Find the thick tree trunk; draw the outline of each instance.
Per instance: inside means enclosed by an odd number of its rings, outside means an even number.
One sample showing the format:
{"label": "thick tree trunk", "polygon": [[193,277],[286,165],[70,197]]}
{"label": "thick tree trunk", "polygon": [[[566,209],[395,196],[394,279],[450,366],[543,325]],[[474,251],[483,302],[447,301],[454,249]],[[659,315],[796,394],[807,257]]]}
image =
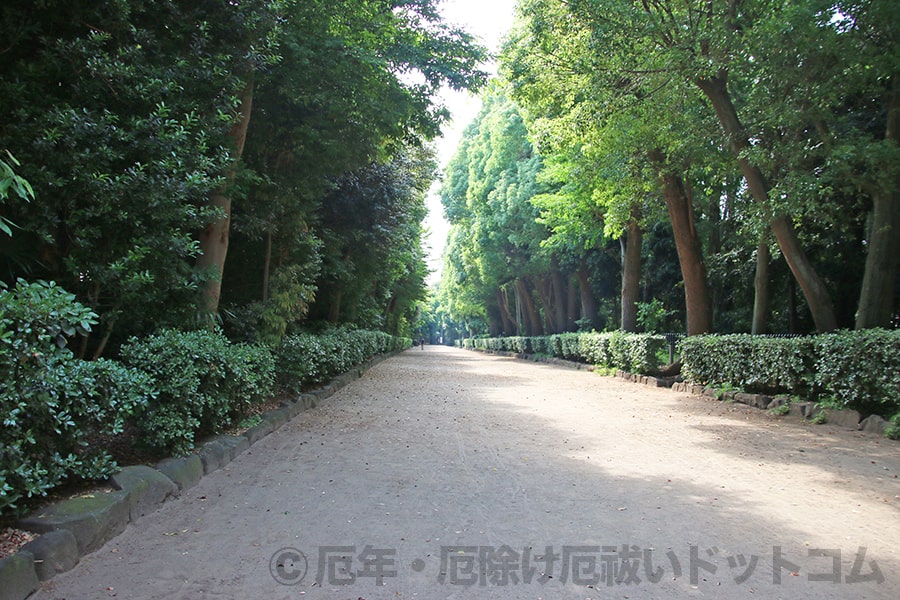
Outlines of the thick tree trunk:
{"label": "thick tree trunk", "polygon": [[[803,291],[818,331],[824,332],[836,329],[837,323],[831,299],[825,286],[802,247],[793,225],[787,217],[782,215],[775,218],[771,223],[772,230],[795,278]],[[711,103],[728,138],[730,145],[753,198],[759,203],[768,203],[769,186],[760,169],[745,157],[744,152],[750,148],[749,140],[741,124],[727,89],[727,75],[722,71],[717,77],[699,79],[695,82]]]}
{"label": "thick tree trunk", "polygon": [[534,334],[541,335],[544,333],[554,333],[553,314],[551,283],[549,274],[543,276],[530,278],[533,287],[537,293],[538,299],[543,311],[538,310],[538,314],[542,317],[542,334]]}
{"label": "thick tree trunk", "polygon": [[329,306],[328,321],[332,323],[336,323],[339,322],[341,311],[342,292],[340,288],[336,286],[331,303]]}
{"label": "thick tree trunk", "polygon": [[769,303],[770,299],[769,266],[772,259],[767,240],[763,237],[758,246],[754,284],[754,301],[751,333],[756,334],[763,334],[768,332]]}
{"label": "thick tree trunk", "polygon": [[593,295],[590,280],[590,273],[586,261],[582,260],[579,266],[577,274],[580,292],[581,308],[582,318],[588,320],[589,324],[592,329],[597,328],[599,319],[597,312],[596,301]]}
{"label": "thick tree trunk", "polygon": [[515,322],[515,320],[509,309],[509,299],[505,288],[502,287],[497,289],[497,299],[503,325],[503,329],[502,334],[508,336],[513,335],[517,335],[518,328]]}
{"label": "thick tree trunk", "polygon": [[[878,190],[873,193],[873,207],[870,232],[868,238],[868,250],[855,327],[859,329],[878,327],[889,327],[893,316],[895,300],[895,288],[898,268],[900,268],[900,203],[897,190],[900,186],[900,179],[889,190]],[[897,142],[900,125],[900,79],[894,78],[892,95],[888,105],[885,139]]]}
{"label": "thick tree trunk", "polygon": [[541,322],[540,316],[536,308],[526,281],[521,277],[516,280],[516,287],[521,304],[525,315],[525,334],[529,336],[536,336],[543,335],[543,328]]}
{"label": "thick tree trunk", "polygon": [[622,257],[621,321],[621,330],[628,332],[637,332],[637,304],[640,293],[642,233],[639,222],[640,218],[638,209],[632,208],[632,218],[627,226]]}
{"label": "thick tree trunk", "polygon": [[234,147],[233,166],[226,175],[227,182],[224,186],[210,194],[208,204],[222,214],[221,218],[208,225],[199,236],[199,244],[201,253],[196,262],[197,269],[211,277],[206,282],[203,290],[206,311],[211,315],[217,314],[220,299],[222,279],[229,241],[231,208],[231,200],[227,189],[233,180],[236,173],[237,164],[242,154],[250,120],[253,96],[253,83],[252,78],[241,93],[240,119],[231,130],[230,135]]}
{"label": "thick tree trunk", "polygon": [[568,279],[567,293],[566,322],[566,331],[574,333],[577,329],[577,321],[580,317],[578,309],[579,308],[578,295],[578,282],[576,278],[573,274],[569,274]]}
{"label": "thick tree trunk", "polygon": [[556,256],[551,256],[551,263],[550,279],[551,283],[551,297],[553,321],[553,333],[562,333],[566,331],[567,286],[565,286],[563,276]]}
{"label": "thick tree trunk", "polygon": [[273,236],[272,227],[270,226],[266,235],[266,244],[263,268],[262,301],[267,302],[269,295],[269,286],[272,251],[272,240]]}
{"label": "thick tree trunk", "polygon": [[650,158],[656,163],[671,223],[684,284],[686,309],[687,331],[688,336],[712,332],[712,312],[705,265],[703,260],[700,240],[695,227],[691,202],[686,193],[682,179],[675,175],[664,166],[664,160],[661,152],[653,151]]}

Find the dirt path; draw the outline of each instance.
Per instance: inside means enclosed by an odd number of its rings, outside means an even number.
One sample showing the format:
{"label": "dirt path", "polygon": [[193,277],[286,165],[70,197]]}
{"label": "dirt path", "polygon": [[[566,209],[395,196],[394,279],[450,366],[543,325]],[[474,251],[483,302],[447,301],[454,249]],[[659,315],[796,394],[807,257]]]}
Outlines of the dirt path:
{"label": "dirt path", "polygon": [[313,410],[303,414],[158,511],[129,526],[126,532],[45,586],[36,599],[150,598],[283,599],[387,599],[786,598],[898,598],[900,587],[900,444],[856,432],[781,420],[741,405],[731,405],[581,372],[441,347],[411,350],[380,364]]}

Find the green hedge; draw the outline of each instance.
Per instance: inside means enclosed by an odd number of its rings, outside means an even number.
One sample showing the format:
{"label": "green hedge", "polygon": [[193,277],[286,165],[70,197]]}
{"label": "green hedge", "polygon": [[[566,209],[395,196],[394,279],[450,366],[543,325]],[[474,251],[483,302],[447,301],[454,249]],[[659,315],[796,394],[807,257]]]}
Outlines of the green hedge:
{"label": "green hedge", "polygon": [[384,332],[343,328],[336,328],[321,334],[299,333],[285,336],[276,354],[277,360],[278,384],[281,389],[296,393],[313,386],[322,384],[334,377],[364,363],[373,357],[385,353],[411,347],[412,339],[393,336]]}
{"label": "green hedge", "polygon": [[544,354],[558,358],[637,373],[652,374],[658,370],[656,355],[666,347],[665,336],[646,334],[634,334],[622,332],[609,333],[569,333],[538,337],[470,338],[463,340],[462,347],[470,349],[511,352],[521,354]]}
{"label": "green hedge", "polygon": [[839,407],[854,408],[866,414],[880,414],[887,417],[900,412],[900,330],[875,330],[847,331],[797,338],[776,338],[744,334],[697,336],[685,338],[678,343],[683,365],[682,372],[687,380],[702,384],[726,385],[751,391],[793,394]]}
{"label": "green hedge", "polygon": [[215,433],[233,424],[254,403],[264,401],[274,393],[275,363],[270,350],[266,347],[246,344],[233,344],[220,332],[167,330],[145,338],[129,340],[121,349],[121,359],[127,365],[142,370],[153,377],[156,395],[136,421],[140,431],[141,441],[151,448],[181,454],[193,448],[195,437]]}
{"label": "green hedge", "polygon": [[97,316],[76,301],[74,296],[51,283],[19,281],[14,290],[0,289],[0,476],[0,515],[19,509],[21,500],[44,495],[49,490],[65,481],[102,478],[114,472],[117,468],[107,451],[96,444],[98,437],[120,434],[127,419],[140,410],[152,393],[150,377],[112,361],[102,360],[90,362],[77,359],[67,347],[67,337],[79,333],[88,333]]}

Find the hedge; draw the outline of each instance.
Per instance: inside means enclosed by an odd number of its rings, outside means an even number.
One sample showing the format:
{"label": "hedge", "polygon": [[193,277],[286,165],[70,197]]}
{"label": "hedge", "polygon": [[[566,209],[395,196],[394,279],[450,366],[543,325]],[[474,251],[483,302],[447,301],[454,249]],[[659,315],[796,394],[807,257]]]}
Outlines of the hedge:
{"label": "hedge", "polygon": [[151,381],[146,375],[109,360],[85,361],[77,359],[67,347],[67,336],[89,332],[97,316],[75,300],[74,296],[52,283],[19,281],[13,291],[0,286],[0,451],[0,515],[20,510],[22,500],[46,495],[47,491],[66,481],[103,478],[114,472],[116,465],[107,451],[94,443],[99,436],[109,436],[121,433],[127,419],[140,410],[152,393]]}
{"label": "hedge", "polygon": [[135,421],[140,431],[140,441],[149,448],[183,455],[192,448],[196,437],[216,433],[236,422],[253,403],[262,402],[274,393],[275,367],[274,358],[267,347],[247,344],[232,344],[221,332],[165,330],[157,334],[139,339],[131,339],[121,349],[121,359],[128,366],[139,369],[152,377],[156,394]]}
{"label": "hedge", "polygon": [[313,386],[321,384],[336,376],[364,363],[376,355],[411,347],[412,339],[393,336],[384,332],[343,328],[336,328],[321,334],[299,333],[285,336],[276,353],[276,359],[278,375],[278,386],[284,390],[296,393]]}
{"label": "hedge", "polygon": [[790,394],[825,403],[831,406],[853,408],[865,414],[893,415],[900,412],[900,330],[874,330],[846,331],[796,338],[778,338],[743,334],[694,336],[682,339],[678,345],[683,364],[682,373],[687,380],[700,384],[725,385],[749,391]]}
{"label": "hedge", "polygon": [[570,333],[536,337],[469,338],[462,341],[463,348],[492,351],[502,351],[520,354],[544,354],[558,358],[637,373],[651,374],[657,371],[659,365],[656,357],[666,346],[665,336],[646,334],[636,334],[620,332],[608,333]]}

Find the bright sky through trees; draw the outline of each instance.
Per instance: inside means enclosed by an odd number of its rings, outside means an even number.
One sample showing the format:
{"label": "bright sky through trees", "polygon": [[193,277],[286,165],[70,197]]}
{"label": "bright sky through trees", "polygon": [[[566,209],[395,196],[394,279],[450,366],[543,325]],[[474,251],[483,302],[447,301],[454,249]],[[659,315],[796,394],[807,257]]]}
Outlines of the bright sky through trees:
{"label": "bright sky through trees", "polygon": [[[445,0],[441,5],[442,13],[448,22],[460,25],[480,39],[494,55],[498,52],[503,35],[510,29],[513,20],[515,0]],[[443,137],[437,141],[440,169],[444,168],[458,146],[464,128],[476,117],[481,105],[481,100],[465,92],[454,92],[446,88],[442,94],[444,101],[452,113],[452,120],[443,129]],[[425,223],[430,233],[426,242],[430,248],[428,256],[428,266],[433,272],[428,281],[432,283],[439,281],[442,262],[441,256],[450,226],[443,218],[441,202],[437,192],[440,183],[435,183],[429,195],[428,202],[429,213]],[[496,65],[492,64],[488,68],[493,74],[496,70]]]}

